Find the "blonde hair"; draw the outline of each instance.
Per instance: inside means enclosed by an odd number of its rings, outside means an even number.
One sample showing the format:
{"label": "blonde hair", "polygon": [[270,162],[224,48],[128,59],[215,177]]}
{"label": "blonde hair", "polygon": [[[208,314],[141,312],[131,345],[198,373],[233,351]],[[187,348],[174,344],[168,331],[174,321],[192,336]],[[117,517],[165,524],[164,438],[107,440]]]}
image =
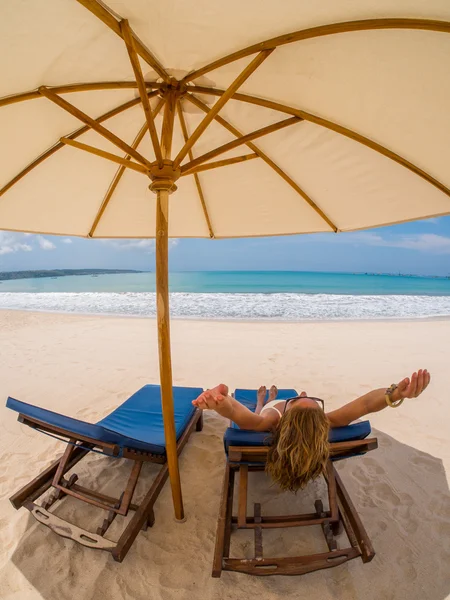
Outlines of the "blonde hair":
{"label": "blonde hair", "polygon": [[284,490],[294,492],[305,487],[309,481],[318,477],[323,473],[329,456],[329,445],[328,441],[329,429],[329,422],[323,410],[316,408],[293,407],[282,415],[274,435],[272,444],[269,450],[266,466],[266,470],[274,481]]}

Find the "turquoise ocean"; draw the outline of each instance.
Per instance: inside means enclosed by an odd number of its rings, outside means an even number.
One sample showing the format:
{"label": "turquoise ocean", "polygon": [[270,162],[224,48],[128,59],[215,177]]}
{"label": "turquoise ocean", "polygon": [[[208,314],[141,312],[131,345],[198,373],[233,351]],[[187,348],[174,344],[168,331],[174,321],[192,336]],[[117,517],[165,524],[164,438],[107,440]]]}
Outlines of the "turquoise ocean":
{"label": "turquoise ocean", "polygon": [[[194,272],[172,273],[170,279],[172,317],[177,318],[306,321],[314,320],[402,319],[450,317],[450,279],[410,276],[309,272],[290,272],[237,271],[233,272]],[[154,316],[156,312],[154,273],[131,273],[14,280],[0,282],[0,309],[10,309],[91,314],[109,314],[127,316]]]}

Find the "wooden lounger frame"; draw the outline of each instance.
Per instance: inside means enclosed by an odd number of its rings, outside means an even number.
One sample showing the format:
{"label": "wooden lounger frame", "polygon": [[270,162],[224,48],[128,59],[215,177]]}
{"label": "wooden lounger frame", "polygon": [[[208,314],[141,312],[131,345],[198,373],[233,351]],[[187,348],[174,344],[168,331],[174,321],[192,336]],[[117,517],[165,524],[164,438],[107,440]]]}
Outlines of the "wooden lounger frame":
{"label": "wooden lounger frame", "polygon": [[[375,552],[365,529],[345,487],[331,460],[328,461],[324,477],[327,485],[329,510],[324,510],[322,500],[315,500],[315,513],[274,516],[261,516],[261,504],[255,503],[253,516],[248,516],[247,509],[248,471],[264,471],[268,451],[268,447],[230,446],[224,477],[217,529],[212,576],[220,577],[222,570],[242,572],[253,575],[297,575],[337,566],[359,556],[365,564],[373,559]],[[328,552],[294,557],[266,558],[263,554],[262,531],[267,528],[280,528],[310,526],[320,524],[328,547]],[[253,529],[255,538],[254,547],[254,558],[230,558],[230,543],[231,533],[234,526],[240,529]],[[379,446],[376,438],[330,444],[330,457],[343,457],[372,450]],[[335,537],[344,527],[350,544],[347,548],[339,549]],[[237,472],[239,476],[237,517],[233,515],[234,483]]]}
{"label": "wooden lounger frame", "polygon": [[[155,520],[153,507],[168,477],[168,466],[166,456],[125,448],[121,452],[119,446],[76,434],[68,430],[53,426],[20,413],[18,419],[23,424],[61,438],[67,438],[67,447],[62,456],[10,498],[12,504],[17,510],[23,506],[28,509],[36,519],[59,535],[72,539],[87,547],[109,551],[117,562],[121,562],[125,557],[139,531],[153,525]],[[132,460],[131,472],[125,488],[119,498],[114,498],[77,484],[78,476],[74,473],[68,479],[63,476],[92,450],[96,450],[106,455]],[[67,495],[71,496],[107,511],[107,516],[103,519],[95,534],[80,528],[56,516],[49,510],[54,503]],[[144,462],[161,463],[161,468],[140,505],[132,502],[133,496]],[[203,424],[202,411],[197,409],[177,443],[177,452],[180,454],[194,428],[198,431],[202,430]],[[116,542],[105,537],[109,527],[118,515],[126,516],[130,510],[134,511],[134,515]],[[34,503],[52,487],[52,492],[41,505]]]}

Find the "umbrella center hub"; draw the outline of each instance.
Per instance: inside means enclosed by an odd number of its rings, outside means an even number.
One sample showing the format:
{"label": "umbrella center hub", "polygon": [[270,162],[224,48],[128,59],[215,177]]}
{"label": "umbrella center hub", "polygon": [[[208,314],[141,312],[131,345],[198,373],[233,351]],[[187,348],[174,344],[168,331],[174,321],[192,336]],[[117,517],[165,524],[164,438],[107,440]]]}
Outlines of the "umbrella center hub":
{"label": "umbrella center hub", "polygon": [[180,168],[175,169],[174,166],[173,161],[164,159],[162,167],[155,161],[149,171],[149,176],[152,182],[148,188],[155,193],[159,191],[166,190],[170,193],[176,191],[177,187],[174,182],[180,177],[181,173]]}
{"label": "umbrella center hub", "polygon": [[161,83],[159,89],[159,97],[166,98],[168,94],[174,94],[178,97],[181,97],[185,95],[187,91],[187,84],[172,77],[168,83],[164,82]]}

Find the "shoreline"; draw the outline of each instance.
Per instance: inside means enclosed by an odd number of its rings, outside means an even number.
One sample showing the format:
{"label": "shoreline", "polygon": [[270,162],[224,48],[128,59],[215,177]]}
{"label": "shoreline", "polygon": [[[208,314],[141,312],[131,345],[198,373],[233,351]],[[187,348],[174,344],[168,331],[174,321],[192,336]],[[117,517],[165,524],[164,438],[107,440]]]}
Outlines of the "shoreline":
{"label": "shoreline", "polygon": [[[265,324],[277,324],[281,325],[294,324],[325,324],[356,323],[384,323],[388,324],[401,323],[416,323],[439,322],[446,322],[450,321],[450,315],[438,315],[440,316],[418,317],[389,317],[354,319],[321,319],[287,320],[266,318],[266,319],[215,318],[207,317],[203,318],[182,316],[184,317],[170,316],[171,321],[191,323],[222,323]],[[28,310],[21,308],[4,308],[0,307],[0,313],[2,314],[10,312],[40,315],[40,314],[53,315],[62,315],[70,317],[114,319],[134,319],[141,320],[156,321],[156,316],[132,315],[112,313],[100,313],[56,311],[42,309],[38,310],[34,309]]]}

